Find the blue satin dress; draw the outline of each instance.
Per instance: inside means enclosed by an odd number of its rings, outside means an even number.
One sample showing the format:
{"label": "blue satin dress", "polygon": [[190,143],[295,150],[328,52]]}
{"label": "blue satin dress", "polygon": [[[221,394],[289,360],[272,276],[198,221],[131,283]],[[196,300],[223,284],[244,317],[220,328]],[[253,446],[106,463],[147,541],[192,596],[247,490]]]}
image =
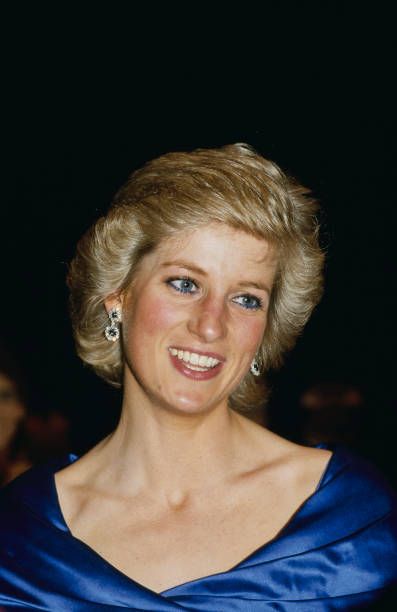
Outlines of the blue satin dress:
{"label": "blue satin dress", "polygon": [[25,473],[3,490],[0,497],[0,610],[22,610],[62,612],[106,612],[126,610],[158,612],[194,611],[215,612],[255,612],[275,610],[281,612],[316,612],[364,609],[383,610],[383,597],[397,582],[397,503],[394,495],[378,472],[365,462],[342,448],[336,448],[316,490],[304,503],[280,533],[271,541],[258,547],[255,551],[229,570],[190,581],[157,593],[130,579],[107,562],[88,546],[71,534],[62,515],[55,488],[54,473],[77,459],[69,456]]}

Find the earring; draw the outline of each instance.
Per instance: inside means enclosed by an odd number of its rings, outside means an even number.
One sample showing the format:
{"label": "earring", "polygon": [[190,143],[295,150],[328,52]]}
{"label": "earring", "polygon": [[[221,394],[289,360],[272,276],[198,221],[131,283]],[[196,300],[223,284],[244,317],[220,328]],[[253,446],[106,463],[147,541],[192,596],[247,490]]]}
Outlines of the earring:
{"label": "earring", "polygon": [[255,376],[259,376],[261,373],[259,365],[255,358],[254,360],[253,358],[250,368],[251,373]]}
{"label": "earring", "polygon": [[120,336],[120,332],[119,325],[122,319],[121,316],[121,307],[114,307],[109,311],[108,315],[110,322],[106,327],[104,332],[107,340],[111,342],[116,342]]}

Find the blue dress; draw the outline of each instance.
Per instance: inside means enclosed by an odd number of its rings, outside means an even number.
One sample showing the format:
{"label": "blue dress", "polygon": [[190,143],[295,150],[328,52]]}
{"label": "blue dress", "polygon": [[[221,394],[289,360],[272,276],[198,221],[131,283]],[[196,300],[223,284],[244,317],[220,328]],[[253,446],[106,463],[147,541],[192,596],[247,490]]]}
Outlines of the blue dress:
{"label": "blue dress", "polygon": [[392,586],[397,584],[397,503],[393,493],[378,472],[363,460],[341,448],[336,448],[316,490],[304,503],[279,534],[227,571],[190,581],[157,593],[130,579],[107,562],[89,547],[71,534],[62,516],[54,483],[54,473],[77,459],[70,456],[27,472],[5,488],[0,496],[0,610],[36,610],[58,612],[106,612],[126,610],[158,612],[194,611],[215,612],[257,612],[274,610],[284,612],[316,612],[363,609],[384,610],[383,597],[387,594],[391,602]]}

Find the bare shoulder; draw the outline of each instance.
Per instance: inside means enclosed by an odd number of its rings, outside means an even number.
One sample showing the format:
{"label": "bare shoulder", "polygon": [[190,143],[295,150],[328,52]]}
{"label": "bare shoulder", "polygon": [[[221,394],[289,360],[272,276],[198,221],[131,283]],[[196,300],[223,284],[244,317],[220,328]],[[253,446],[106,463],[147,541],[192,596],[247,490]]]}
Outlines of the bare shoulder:
{"label": "bare shoulder", "polygon": [[315,448],[298,445],[293,445],[296,446],[295,452],[292,456],[292,464],[297,478],[312,484],[313,490],[315,490],[328,466],[332,456],[332,451],[325,449]]}
{"label": "bare shoulder", "polygon": [[258,459],[258,465],[262,465],[264,472],[273,473],[276,478],[291,483],[296,483],[296,487],[302,487],[307,490],[311,488],[315,489],[328,465],[333,454],[331,450],[304,446],[290,441],[255,423],[249,422],[242,425],[246,427],[247,436],[250,441],[250,446]]}
{"label": "bare shoulder", "polygon": [[103,442],[100,443],[77,460],[54,474],[55,483],[60,506],[65,519],[68,525],[73,521],[74,517],[80,514],[92,497],[92,488],[89,483],[94,482],[96,473],[102,471],[102,465],[98,460],[99,452]]}

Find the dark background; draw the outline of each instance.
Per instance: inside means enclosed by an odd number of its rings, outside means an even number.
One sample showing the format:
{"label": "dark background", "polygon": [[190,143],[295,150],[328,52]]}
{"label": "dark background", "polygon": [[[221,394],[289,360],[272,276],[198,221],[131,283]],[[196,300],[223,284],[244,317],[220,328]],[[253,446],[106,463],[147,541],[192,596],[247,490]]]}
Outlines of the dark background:
{"label": "dark background", "polygon": [[322,204],[322,242],[327,251],[326,294],[281,373],[272,376],[273,394],[269,406],[270,426],[294,440],[299,422],[298,398],[301,392],[316,381],[341,381],[357,386],[365,396],[366,452],[393,478],[396,424],[395,357],[395,257],[396,143],[394,95],[395,67],[393,20],[384,3],[368,10],[358,3],[282,3],[262,5],[262,12],[216,14],[212,11],[150,9],[145,16],[95,8],[95,13],[76,11],[17,8],[4,19],[5,48],[3,80],[3,164],[1,230],[2,323],[0,337],[19,363],[31,389],[31,401],[37,411],[48,405],[64,411],[72,420],[74,449],[80,453],[108,431],[115,421],[120,397],[80,364],[74,354],[67,311],[66,270],[79,236],[108,206],[113,195],[132,170],[161,153],[247,141],[311,189]]}

